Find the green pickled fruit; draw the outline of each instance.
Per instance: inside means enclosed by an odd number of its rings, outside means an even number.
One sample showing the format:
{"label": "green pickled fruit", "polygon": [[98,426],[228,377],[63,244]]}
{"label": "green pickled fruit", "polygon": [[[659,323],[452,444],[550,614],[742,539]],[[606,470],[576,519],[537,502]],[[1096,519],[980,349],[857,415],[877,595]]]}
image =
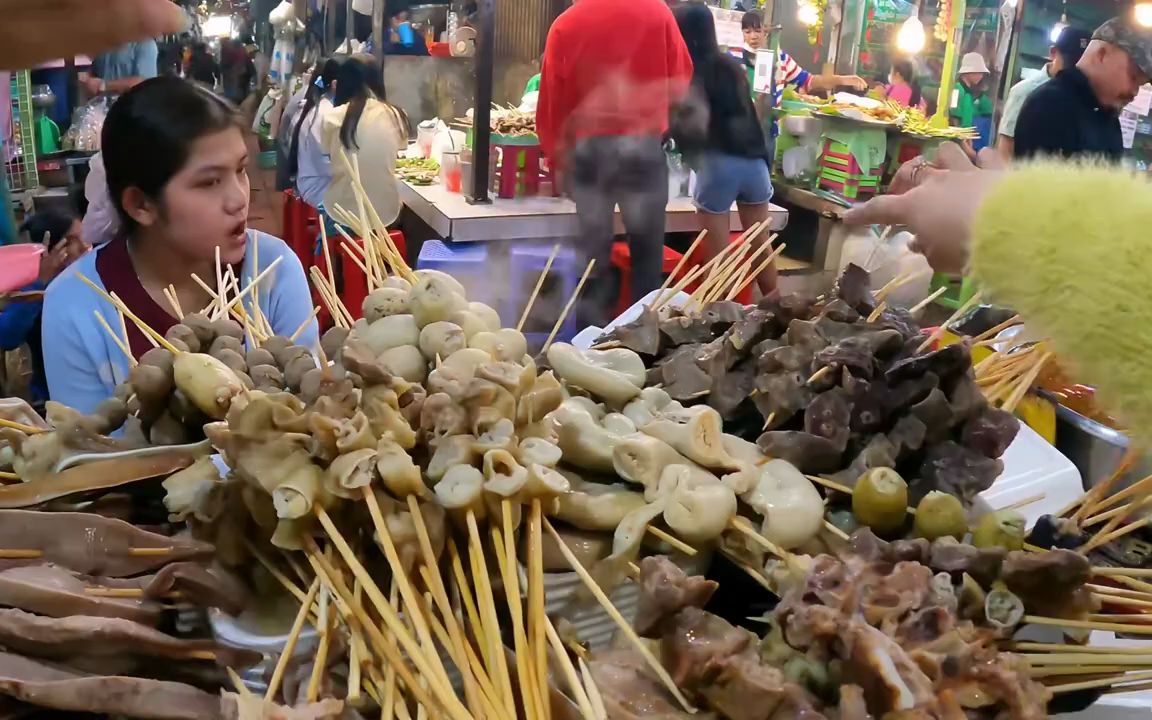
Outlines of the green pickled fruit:
{"label": "green pickled fruit", "polygon": [[852,512],[860,523],[869,527],[878,534],[884,535],[897,533],[903,528],[906,520],[908,497],[907,483],[897,472],[889,468],[873,468],[860,477],[853,491],[852,500]]}
{"label": "green pickled fruit", "polygon": [[1026,535],[1026,519],[1017,512],[1006,510],[986,513],[980,519],[973,530],[972,545],[981,548],[999,547],[1010,551],[1023,549]]}
{"label": "green pickled fruit", "polygon": [[959,499],[952,495],[938,491],[931,491],[922,499],[916,509],[914,531],[917,536],[931,541],[948,536],[961,540],[968,530],[966,513]]}

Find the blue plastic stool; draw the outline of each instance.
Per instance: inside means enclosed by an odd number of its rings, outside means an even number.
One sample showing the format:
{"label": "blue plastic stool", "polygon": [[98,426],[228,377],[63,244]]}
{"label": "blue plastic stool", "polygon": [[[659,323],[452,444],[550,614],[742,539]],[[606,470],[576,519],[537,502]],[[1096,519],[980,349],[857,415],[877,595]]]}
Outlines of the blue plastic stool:
{"label": "blue plastic stool", "polygon": [[[531,314],[524,326],[524,333],[530,348],[534,350],[542,347],[564,305],[573,294],[583,269],[573,248],[562,246],[534,303]],[[498,309],[505,324],[516,324],[526,306],[553,249],[554,244],[538,243],[515,243],[508,248],[509,286]],[[575,309],[565,320],[554,341],[567,342],[579,332]]]}
{"label": "blue plastic stool", "polygon": [[[432,239],[423,243],[416,264],[416,270],[436,270],[450,274],[465,287],[469,301],[478,301],[495,306],[501,294],[500,279],[504,274],[491,264],[487,243],[446,243],[440,240]],[[508,318],[502,316],[503,322],[508,323]]]}

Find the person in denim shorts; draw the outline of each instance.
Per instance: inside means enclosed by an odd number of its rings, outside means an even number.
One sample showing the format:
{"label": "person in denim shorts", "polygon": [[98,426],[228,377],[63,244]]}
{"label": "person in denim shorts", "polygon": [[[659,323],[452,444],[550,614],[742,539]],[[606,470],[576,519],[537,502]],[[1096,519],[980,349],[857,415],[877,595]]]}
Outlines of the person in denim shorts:
{"label": "person in denim shorts", "polygon": [[[767,220],[773,191],[770,175],[768,145],[753,103],[747,76],[741,62],[723,52],[717,42],[713,14],[704,4],[688,3],[676,7],[673,11],[695,67],[688,99],[674,111],[672,134],[697,176],[694,201],[702,228],[708,232],[704,245],[710,257],[720,252],[729,241],[731,207],[735,203],[744,227]],[[759,290],[766,295],[776,289],[776,270],[774,262],[758,279]]]}

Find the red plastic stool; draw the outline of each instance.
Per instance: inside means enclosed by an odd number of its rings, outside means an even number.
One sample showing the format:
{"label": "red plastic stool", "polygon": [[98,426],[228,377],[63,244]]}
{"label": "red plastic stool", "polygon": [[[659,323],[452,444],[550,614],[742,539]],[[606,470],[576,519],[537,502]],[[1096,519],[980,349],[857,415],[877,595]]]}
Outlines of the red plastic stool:
{"label": "red plastic stool", "polygon": [[499,150],[501,159],[498,177],[498,198],[509,199],[519,196],[534,196],[538,194],[541,171],[541,150],[539,145],[526,145],[495,143],[493,147]]}
{"label": "red plastic stool", "polygon": [[[686,263],[672,284],[695,269],[700,265],[707,263],[710,259],[706,254],[703,247],[698,247]],[[750,282],[733,300],[746,305],[753,303],[753,289],[754,282]],[[684,292],[691,293],[698,289],[704,279],[698,278],[690,283],[684,288]],[[731,232],[729,239],[729,244],[737,242],[743,234],[739,232]]]}
{"label": "red plastic stool", "polygon": [[[611,258],[612,265],[620,271],[620,290],[616,307],[615,314],[618,317],[632,305],[631,276],[631,263],[630,248],[627,242],[615,242],[612,247]],[[683,254],[666,246],[663,249],[663,257],[662,272],[666,275],[674,271]]]}
{"label": "red plastic stool", "polygon": [[[333,262],[342,265],[342,280],[340,290],[340,299],[351,313],[354,319],[362,317],[362,305],[369,292],[367,280],[364,272],[356,262],[352,260],[348,253],[334,245],[329,249],[333,256]],[[407,252],[406,241],[403,233],[399,231],[390,231],[389,237],[403,259],[407,262]],[[353,237],[358,248],[360,245],[360,238]]]}
{"label": "red plastic stool", "polygon": [[306,272],[314,265],[315,240],[319,233],[319,218],[317,210],[297,197],[293,190],[285,190],[283,216],[284,240],[297,256]]}

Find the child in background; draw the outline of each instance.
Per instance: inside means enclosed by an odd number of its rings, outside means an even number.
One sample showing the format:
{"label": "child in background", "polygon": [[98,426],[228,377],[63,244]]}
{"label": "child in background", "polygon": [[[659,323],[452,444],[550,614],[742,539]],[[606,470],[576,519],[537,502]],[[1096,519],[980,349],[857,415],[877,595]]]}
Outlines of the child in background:
{"label": "child in background", "polygon": [[[80,221],[68,214],[46,211],[29,217],[20,227],[21,238],[27,242],[44,243],[46,250],[41,257],[39,277],[35,282],[25,287],[23,291],[43,291],[58,274],[87,252],[90,247],[83,241]],[[12,301],[0,309],[0,350],[13,351],[25,345],[29,348],[32,374],[29,399],[38,410],[48,398],[41,338],[42,299]]]}

